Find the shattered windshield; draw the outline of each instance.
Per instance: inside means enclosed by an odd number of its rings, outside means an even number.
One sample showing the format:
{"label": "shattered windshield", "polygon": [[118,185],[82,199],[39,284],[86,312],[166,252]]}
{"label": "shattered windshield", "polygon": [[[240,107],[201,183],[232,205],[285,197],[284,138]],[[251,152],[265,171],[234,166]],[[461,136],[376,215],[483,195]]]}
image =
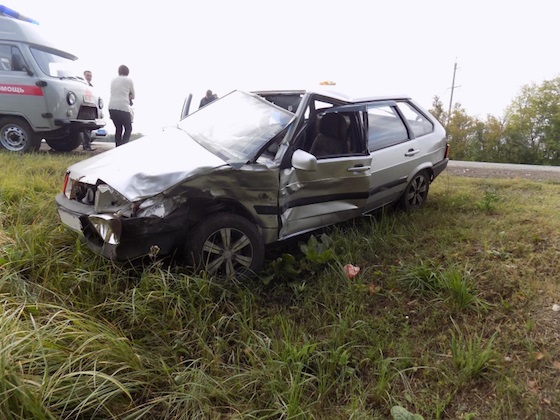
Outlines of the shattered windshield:
{"label": "shattered windshield", "polygon": [[294,114],[269,102],[260,96],[240,91],[235,91],[218,99],[179,122],[179,127],[200,144],[217,155],[229,162],[246,162],[252,159],[258,151],[262,149],[265,144],[285,128],[293,118]]}

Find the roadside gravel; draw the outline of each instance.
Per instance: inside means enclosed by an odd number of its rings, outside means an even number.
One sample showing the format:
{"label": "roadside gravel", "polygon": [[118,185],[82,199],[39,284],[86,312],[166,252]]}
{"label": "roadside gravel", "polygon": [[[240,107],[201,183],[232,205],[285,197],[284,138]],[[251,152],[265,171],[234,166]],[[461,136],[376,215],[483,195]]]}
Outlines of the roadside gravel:
{"label": "roadside gravel", "polygon": [[506,164],[479,162],[450,161],[446,170],[444,171],[451,175],[478,178],[501,178],[524,179],[537,181],[556,180],[560,180],[560,167],[549,166],[527,165]]}

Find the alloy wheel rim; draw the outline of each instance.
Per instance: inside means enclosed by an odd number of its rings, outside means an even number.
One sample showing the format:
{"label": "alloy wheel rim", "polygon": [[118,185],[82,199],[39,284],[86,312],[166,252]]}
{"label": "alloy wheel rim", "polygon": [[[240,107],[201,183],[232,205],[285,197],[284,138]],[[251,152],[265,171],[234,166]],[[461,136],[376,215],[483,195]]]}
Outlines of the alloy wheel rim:
{"label": "alloy wheel rim", "polygon": [[417,207],[421,205],[424,201],[427,194],[427,183],[425,178],[419,175],[411,184],[409,196],[409,205],[412,207]]}
{"label": "alloy wheel rim", "polygon": [[203,245],[202,249],[203,261],[207,272],[212,275],[219,275],[229,277],[233,276],[240,271],[248,269],[253,261],[253,250],[251,241],[242,231],[231,228],[222,228],[210,235]]}

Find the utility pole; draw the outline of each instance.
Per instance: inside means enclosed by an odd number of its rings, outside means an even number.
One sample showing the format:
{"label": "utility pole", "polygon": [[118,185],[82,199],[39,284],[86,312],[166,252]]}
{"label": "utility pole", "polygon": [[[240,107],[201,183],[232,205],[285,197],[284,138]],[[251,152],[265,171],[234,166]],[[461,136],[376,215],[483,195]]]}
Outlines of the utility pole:
{"label": "utility pole", "polygon": [[457,62],[455,62],[454,65],[453,75],[452,82],[450,99],[449,106],[448,114],[447,118],[446,127],[448,126],[451,118],[451,114],[453,98],[454,91],[455,87],[461,87],[459,86],[455,86],[455,79],[457,67]]}

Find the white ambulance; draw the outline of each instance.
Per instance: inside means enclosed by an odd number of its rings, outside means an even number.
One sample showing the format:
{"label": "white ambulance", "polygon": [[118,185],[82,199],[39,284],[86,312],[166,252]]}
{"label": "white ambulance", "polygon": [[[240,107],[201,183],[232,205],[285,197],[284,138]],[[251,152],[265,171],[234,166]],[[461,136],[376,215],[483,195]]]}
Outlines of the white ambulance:
{"label": "white ambulance", "polygon": [[67,52],[58,49],[44,38],[36,21],[21,15],[15,11],[0,4],[0,150],[15,152],[33,152],[39,149],[43,138],[53,150],[70,151],[81,145],[81,133],[87,130],[95,130],[105,125],[102,112],[103,101],[83,78],[83,69],[76,68],[77,57]]}

